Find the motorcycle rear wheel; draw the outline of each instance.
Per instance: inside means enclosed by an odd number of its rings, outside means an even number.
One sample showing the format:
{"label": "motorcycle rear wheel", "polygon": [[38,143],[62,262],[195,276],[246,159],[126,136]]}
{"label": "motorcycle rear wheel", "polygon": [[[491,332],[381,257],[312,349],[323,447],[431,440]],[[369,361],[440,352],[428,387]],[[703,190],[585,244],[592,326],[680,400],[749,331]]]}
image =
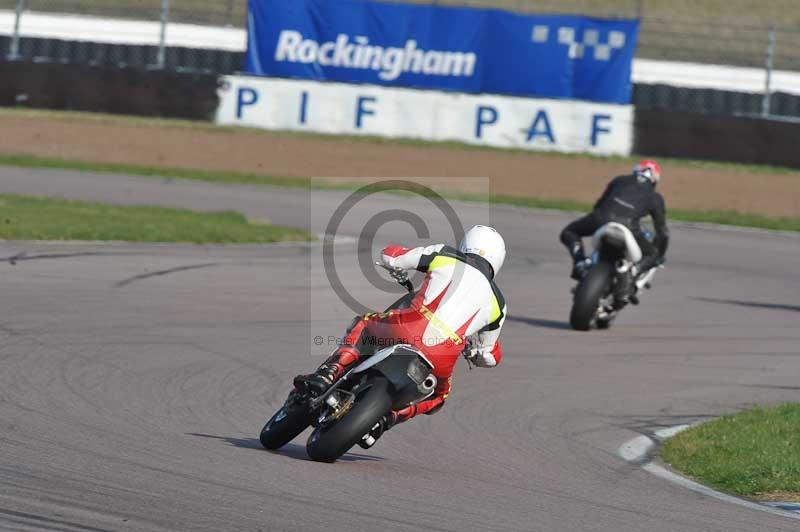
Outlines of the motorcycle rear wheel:
{"label": "motorcycle rear wheel", "polygon": [[598,308],[600,299],[608,288],[612,279],[613,269],[611,264],[601,260],[592,266],[577,286],[570,315],[570,324],[575,330],[586,331],[590,329]]}
{"label": "motorcycle rear wheel", "polygon": [[315,461],[332,463],[343,455],[361,440],[385,414],[391,410],[392,400],[387,379],[381,376],[370,377],[371,386],[358,397],[350,410],[339,420],[328,426],[316,428],[309,438],[306,448],[310,458]]}

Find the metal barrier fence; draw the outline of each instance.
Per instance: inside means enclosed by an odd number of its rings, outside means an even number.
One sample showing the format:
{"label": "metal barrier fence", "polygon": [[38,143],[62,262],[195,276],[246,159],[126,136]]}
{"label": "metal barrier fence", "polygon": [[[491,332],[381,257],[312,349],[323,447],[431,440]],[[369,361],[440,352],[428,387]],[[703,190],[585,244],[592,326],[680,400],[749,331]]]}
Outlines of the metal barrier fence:
{"label": "metal barrier fence", "polygon": [[[477,6],[501,8],[523,13],[571,13],[591,16],[640,18],[642,23],[637,56],[644,58],[762,67],[772,38],[774,43],[773,64],[775,69],[800,70],[800,4],[795,0],[673,0],[532,0],[402,0],[412,2],[445,5]],[[0,10],[18,10],[23,17],[26,12],[61,13],[156,21],[163,19],[168,23],[183,23],[244,28],[248,0],[0,0]]]}
{"label": "metal barrier fence", "polygon": [[637,18],[642,20],[637,57],[675,61],[714,63],[742,66],[762,67],[772,31],[775,38],[774,69],[800,70],[800,4],[794,0],[598,0],[403,0],[424,3],[433,3],[441,5],[461,5],[503,8],[522,13],[567,13],[591,16]]}
{"label": "metal barrier fence", "polygon": [[[14,10],[20,3],[24,5],[24,9],[33,11],[143,20],[160,20],[164,2],[157,0],[0,0],[0,9]],[[247,9],[247,0],[169,0],[168,7],[170,22],[186,23],[219,26],[244,27]]]}
{"label": "metal barrier fence", "polygon": [[[640,18],[641,26],[637,58],[744,66],[764,69],[764,88],[761,100],[755,113],[751,97],[746,105],[732,104],[739,113],[769,115],[774,114],[770,83],[773,70],[800,70],[800,3],[795,0],[670,0],[516,0],[402,0],[421,3],[502,8],[523,13],[572,13],[592,16]],[[193,70],[214,70],[237,61],[236,52],[229,49],[217,58],[210,49],[198,50],[192,45],[170,45],[166,38],[170,24],[197,24],[222,28],[244,28],[246,19],[247,0],[0,0],[0,10],[14,11],[11,29],[0,28],[0,34],[7,32],[11,35],[7,50],[0,49],[0,53],[12,59],[19,57],[26,42],[19,34],[20,21],[27,16],[41,13],[106,17],[135,21],[150,21],[148,29],[132,27],[131,32],[149,32],[151,41],[140,50],[112,46],[84,53],[110,54],[120,64],[135,64],[139,59],[129,60],[127,56],[143,57],[149,67]],[[664,95],[664,91],[639,87],[639,96],[654,105],[668,108],[676,98],[709,98],[703,91],[697,91],[689,96]],[[682,102],[688,108],[702,107],[703,102]],[[37,50],[39,56],[54,52]]]}

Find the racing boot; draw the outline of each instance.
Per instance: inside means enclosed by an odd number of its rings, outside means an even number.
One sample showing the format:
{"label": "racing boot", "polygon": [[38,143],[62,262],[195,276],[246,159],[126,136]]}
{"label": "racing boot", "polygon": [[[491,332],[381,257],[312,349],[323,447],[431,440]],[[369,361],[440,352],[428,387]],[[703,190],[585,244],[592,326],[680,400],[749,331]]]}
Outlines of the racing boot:
{"label": "racing boot", "polygon": [[316,397],[323,395],[347,370],[360,361],[360,353],[354,346],[342,346],[335,351],[313,374],[301,375],[296,376],[293,382],[295,389],[300,392],[306,392]]}
{"label": "racing boot", "polygon": [[570,253],[574,262],[571,274],[571,278],[574,280],[581,280],[585,275],[591,263],[585,256],[582,244],[577,241],[570,250]]}
{"label": "racing boot", "polygon": [[574,264],[571,274],[571,279],[581,281],[588,271],[591,265],[591,259],[586,258],[581,261]]}
{"label": "racing boot", "polygon": [[636,266],[636,276],[637,280],[643,277],[653,268],[660,266],[664,264],[664,256],[654,256],[648,255],[643,258]]}

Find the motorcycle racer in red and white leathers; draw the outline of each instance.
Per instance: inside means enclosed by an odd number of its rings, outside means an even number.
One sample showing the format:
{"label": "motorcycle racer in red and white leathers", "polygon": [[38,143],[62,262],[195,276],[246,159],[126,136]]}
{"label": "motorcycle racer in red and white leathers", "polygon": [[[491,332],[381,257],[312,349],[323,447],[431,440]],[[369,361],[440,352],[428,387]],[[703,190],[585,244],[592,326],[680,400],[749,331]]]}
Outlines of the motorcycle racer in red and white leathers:
{"label": "motorcycle racer in red and white leathers", "polygon": [[458,249],[442,244],[411,248],[391,245],[383,249],[380,263],[402,278],[407,270],[415,269],[427,274],[408,307],[356,317],[340,347],[312,374],[295,377],[295,389],[321,395],[349,369],[367,356],[370,346],[398,343],[410,344],[419,349],[434,366],[433,373],[437,379],[437,385],[431,398],[391,413],[382,420],[380,430],[373,433],[376,437],[396,423],[405,421],[419,414],[432,414],[442,407],[450,391],[452,374],[459,356],[464,352],[469,361],[480,368],[498,366],[503,356],[499,337],[507,311],[504,298],[493,281],[505,261],[506,249],[502,236],[492,227],[478,225],[468,231]]}

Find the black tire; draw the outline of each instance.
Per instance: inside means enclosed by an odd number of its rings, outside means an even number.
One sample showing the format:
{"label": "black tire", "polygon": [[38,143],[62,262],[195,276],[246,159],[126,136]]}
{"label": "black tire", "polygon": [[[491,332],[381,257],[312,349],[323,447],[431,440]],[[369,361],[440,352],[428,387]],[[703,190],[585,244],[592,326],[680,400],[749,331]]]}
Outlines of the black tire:
{"label": "black tire", "polygon": [[576,330],[585,331],[589,330],[601,297],[609,285],[613,271],[612,265],[604,261],[600,261],[592,266],[578,285],[576,290],[570,315],[570,324]]}
{"label": "black tire", "polygon": [[377,376],[370,379],[371,387],[360,395],[351,409],[343,418],[328,427],[315,429],[308,441],[306,447],[308,455],[312,460],[331,463],[343,455],[361,440],[385,414],[390,411],[392,403],[388,381],[383,377]]}
{"label": "black tire", "polygon": [[308,411],[305,405],[301,404],[297,404],[289,407],[285,405],[272,416],[262,429],[260,435],[261,444],[267,449],[272,450],[282,447],[297,436],[311,424],[312,416]]}

